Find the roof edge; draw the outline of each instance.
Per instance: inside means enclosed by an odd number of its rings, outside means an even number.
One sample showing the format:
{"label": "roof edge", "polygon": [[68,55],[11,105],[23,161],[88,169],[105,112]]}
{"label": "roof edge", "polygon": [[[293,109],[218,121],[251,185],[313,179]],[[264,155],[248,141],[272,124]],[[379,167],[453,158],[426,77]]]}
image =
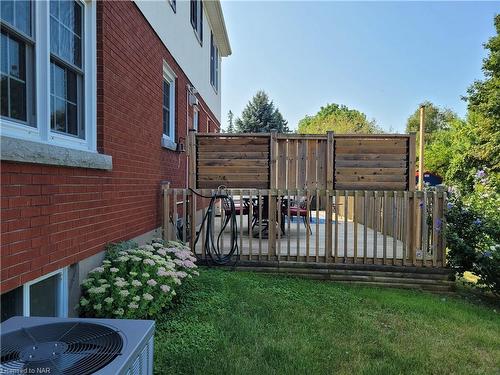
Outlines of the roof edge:
{"label": "roof edge", "polygon": [[218,45],[220,53],[222,57],[226,57],[232,54],[232,52],[226,27],[221,5],[220,0],[210,0],[205,2],[205,9],[210,20],[211,25],[213,28],[213,33]]}

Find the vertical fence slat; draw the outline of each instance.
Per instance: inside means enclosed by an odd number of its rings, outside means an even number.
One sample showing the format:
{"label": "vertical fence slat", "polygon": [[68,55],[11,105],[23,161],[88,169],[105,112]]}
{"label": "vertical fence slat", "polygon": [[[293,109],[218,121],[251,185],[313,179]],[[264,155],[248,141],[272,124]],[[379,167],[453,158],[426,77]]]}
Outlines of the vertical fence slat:
{"label": "vertical fence slat", "polygon": [[299,203],[300,199],[299,196],[300,190],[297,189],[296,194],[297,194],[295,198],[296,200],[296,227],[297,234],[296,243],[296,251],[297,261],[300,254],[300,224],[299,207]]}
{"label": "vertical fence slat", "polygon": [[[206,259],[205,248],[206,227],[206,222],[205,222],[201,229],[202,233],[200,234],[202,235],[201,248],[202,259],[204,260]],[[203,200],[203,204],[202,213],[203,217],[205,217],[207,210],[205,206],[206,206],[206,202],[207,201]],[[204,190],[201,190],[201,194],[204,195],[206,195]]]}
{"label": "vertical fence slat", "polygon": [[339,254],[338,249],[338,239],[339,235],[338,222],[339,200],[339,191],[335,189],[335,221],[334,225],[335,225],[334,254],[334,262],[337,263]]}
{"label": "vertical fence slat", "polygon": [[254,218],[254,213],[253,196],[253,192],[250,188],[248,191],[249,196],[249,200],[248,223],[248,234],[249,250],[248,248],[249,254],[249,260],[252,260],[253,250],[253,228],[252,226]]}
{"label": "vertical fence slat", "polygon": [[331,247],[332,239],[331,235],[332,235],[331,227],[332,209],[332,205],[330,197],[329,189],[325,189],[325,205],[326,203],[325,210],[325,249],[324,251],[325,263],[328,263],[330,261]]}
{"label": "vertical fence slat", "polygon": [[258,249],[258,258],[259,262],[261,260],[262,252],[262,202],[263,204],[261,190],[258,190],[258,226],[259,232],[258,236],[259,240]]}
{"label": "vertical fence slat", "polygon": [[282,226],[282,195],[280,190],[278,188],[277,194],[278,202],[276,211],[278,224],[277,227],[278,240],[277,247],[277,258],[278,262],[280,261],[281,253],[281,246]]}
{"label": "vertical fence slat", "polygon": [[373,262],[375,265],[378,255],[378,242],[377,244],[378,236],[378,224],[380,216],[380,214],[378,202],[378,192],[374,190],[373,195],[374,208],[373,213],[373,227],[372,225],[373,233]]}
{"label": "vertical fence slat", "polygon": [[428,221],[428,212],[427,208],[428,204],[428,196],[427,191],[424,191],[422,199],[419,204],[420,211],[422,212],[421,217],[422,217],[421,232],[422,239],[421,240],[421,244],[422,260],[423,266],[427,266],[428,245],[429,233],[427,219]]}
{"label": "vertical fence slat", "polygon": [[367,263],[368,241],[367,242],[368,236],[368,210],[369,200],[368,191],[364,191],[364,205],[363,226],[363,263],[365,264]]}
{"label": "vertical fence slat", "polygon": [[290,241],[291,235],[291,209],[290,211],[291,202],[290,189],[286,189],[287,195],[287,200],[288,198],[287,205],[287,261],[290,261],[291,249],[291,239]]}
{"label": "vertical fence slat", "polygon": [[189,208],[190,218],[190,248],[193,249],[194,247],[194,242],[196,238],[196,217],[197,207],[196,203],[197,198],[195,194],[191,191],[190,192],[190,198],[191,196],[190,203],[191,203]]}
{"label": "vertical fence slat", "polygon": [[438,199],[438,195],[436,191],[434,191],[432,195],[433,201],[432,206],[433,210],[432,217],[432,267],[436,267],[437,260],[438,238],[438,204],[439,206]]}
{"label": "vertical fence slat", "polygon": [[316,187],[316,202],[315,206],[316,210],[316,223],[315,227],[316,231],[315,232],[316,237],[315,240],[315,258],[316,262],[319,262],[319,208],[320,202],[319,195],[319,191]]}
{"label": "vertical fence slat", "polygon": [[441,251],[442,263],[442,267],[446,267],[446,213],[448,208],[447,204],[447,194],[443,190],[442,195],[442,200],[441,221],[440,231],[441,241]]}
{"label": "vertical fence slat", "polygon": [[354,193],[353,208],[353,235],[354,239],[353,248],[353,263],[357,264],[358,250],[358,217],[357,213],[358,209],[358,192],[357,189]]}
{"label": "vertical fence slat", "polygon": [[275,256],[276,250],[276,209],[277,197],[273,194],[274,190],[269,190],[268,195],[268,249],[267,260],[271,260]]}
{"label": "vertical fence slat", "polygon": [[[310,234],[309,230],[306,229],[306,262],[310,261],[309,260],[310,252]],[[310,201],[309,188],[306,192],[306,210],[308,216],[310,213]]]}
{"label": "vertical fence slat", "polygon": [[240,254],[243,254],[243,226],[244,206],[245,208],[243,196],[244,198],[244,190],[240,190],[240,198],[239,196],[240,201],[240,205],[239,226],[239,248]]}
{"label": "vertical fence slat", "polygon": [[164,190],[163,188],[163,203],[164,207],[163,220],[163,239],[167,241],[171,239],[170,236],[170,190],[169,188],[165,188]]}
{"label": "vertical fence slat", "polygon": [[383,196],[382,220],[383,230],[383,264],[385,265],[387,261],[387,241],[388,221],[388,216],[389,218],[388,209],[388,195],[387,191],[384,191]]}
{"label": "vertical fence slat", "polygon": [[393,265],[396,265],[397,259],[397,253],[399,232],[398,223],[398,214],[400,210],[400,207],[398,197],[398,192],[394,190],[393,194],[392,217],[392,222],[393,244]]}
{"label": "vertical fence slat", "polygon": [[344,244],[343,243],[344,249],[344,263],[347,263],[348,252],[347,247],[348,249],[348,202],[349,198],[348,195],[348,191],[344,191],[344,242],[343,240]]}
{"label": "vertical fence slat", "polygon": [[175,237],[172,237],[177,240],[178,238],[177,221],[178,223],[178,212],[177,199],[178,191],[177,189],[173,189],[173,213],[174,213],[173,217],[173,221],[174,233]]}

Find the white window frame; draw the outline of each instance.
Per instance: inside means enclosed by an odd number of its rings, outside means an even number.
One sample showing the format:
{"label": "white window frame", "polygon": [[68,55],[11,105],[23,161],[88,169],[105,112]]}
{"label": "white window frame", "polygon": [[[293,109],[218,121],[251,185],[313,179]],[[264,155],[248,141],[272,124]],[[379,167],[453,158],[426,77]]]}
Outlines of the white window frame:
{"label": "white window frame", "polygon": [[219,75],[220,57],[219,50],[214,37],[213,32],[211,32],[210,45],[210,82],[213,89],[214,89],[217,94],[219,90]]}
{"label": "white window frame", "polygon": [[59,301],[58,312],[58,317],[68,317],[68,268],[64,266],[64,268],[51,272],[42,276],[23,285],[23,316],[30,317],[30,287],[34,284],[38,283],[55,275],[59,275],[59,282],[58,289],[57,293]]}
{"label": "white window frame", "polygon": [[198,132],[199,126],[199,110],[197,106],[193,106],[193,125],[192,123],[193,129],[195,129],[197,133]]}
{"label": "white window frame", "polygon": [[33,21],[35,25],[32,36],[35,42],[35,80],[35,100],[36,110],[35,127],[26,125],[9,119],[2,118],[0,130],[2,135],[86,151],[97,152],[96,130],[97,118],[97,83],[96,72],[97,68],[96,27],[96,2],[92,0],[76,0],[82,4],[84,17],[83,30],[83,55],[82,68],[84,72],[83,103],[83,118],[85,129],[85,138],[82,139],[52,131],[50,125],[50,1],[34,1]]}
{"label": "white window frame", "polygon": [[[170,136],[164,133],[163,132],[163,125],[162,128],[162,146],[166,148],[172,149],[176,150],[176,126],[175,122],[176,118],[176,80],[177,76],[167,63],[165,60],[163,63],[163,70],[162,91],[163,89],[163,80],[169,81],[170,93],[169,97],[170,101],[170,109],[169,113],[170,117],[169,121],[170,129]],[[163,96],[163,90],[162,93]],[[162,114],[163,117],[163,111]]]}

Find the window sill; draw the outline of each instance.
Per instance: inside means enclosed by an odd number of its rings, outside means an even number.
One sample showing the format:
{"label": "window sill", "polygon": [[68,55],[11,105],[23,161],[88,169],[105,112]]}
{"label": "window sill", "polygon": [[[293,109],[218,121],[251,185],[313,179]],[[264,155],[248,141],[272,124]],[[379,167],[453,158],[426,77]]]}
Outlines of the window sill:
{"label": "window sill", "polygon": [[73,149],[54,145],[9,137],[1,136],[1,160],[8,161],[52,165],[93,169],[112,170],[112,157],[94,152]]}
{"label": "window sill", "polygon": [[177,150],[177,144],[169,138],[163,137],[161,141],[161,145],[162,147],[170,150],[175,151]]}

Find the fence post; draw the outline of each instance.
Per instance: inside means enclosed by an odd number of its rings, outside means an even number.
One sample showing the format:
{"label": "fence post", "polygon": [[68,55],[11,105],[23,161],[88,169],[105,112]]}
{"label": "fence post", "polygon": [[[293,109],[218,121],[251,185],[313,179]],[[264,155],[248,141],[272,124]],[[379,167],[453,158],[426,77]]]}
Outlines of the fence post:
{"label": "fence post", "polygon": [[170,216],[170,203],[169,196],[170,182],[166,181],[161,181],[162,202],[162,225],[163,231],[162,236],[165,241],[170,240],[169,220]]}
{"label": "fence post", "polygon": [[196,133],[196,129],[189,129],[188,138],[188,177],[188,188],[196,188]]}
{"label": "fence post", "polygon": [[269,190],[268,197],[268,255],[267,260],[274,260],[274,256],[276,255],[276,228],[277,198],[277,194],[276,190]]}
{"label": "fence post", "polygon": [[270,165],[270,184],[269,188],[272,189],[276,189],[277,187],[277,148],[278,146],[277,133],[278,132],[274,131],[270,133],[270,151],[269,155]]}
{"label": "fence post", "polygon": [[409,134],[408,149],[408,191],[415,191],[416,159],[416,135],[414,132]]}
{"label": "fence post", "polygon": [[334,189],[334,131],[327,131],[327,149],[326,172],[326,189],[330,191]]}

